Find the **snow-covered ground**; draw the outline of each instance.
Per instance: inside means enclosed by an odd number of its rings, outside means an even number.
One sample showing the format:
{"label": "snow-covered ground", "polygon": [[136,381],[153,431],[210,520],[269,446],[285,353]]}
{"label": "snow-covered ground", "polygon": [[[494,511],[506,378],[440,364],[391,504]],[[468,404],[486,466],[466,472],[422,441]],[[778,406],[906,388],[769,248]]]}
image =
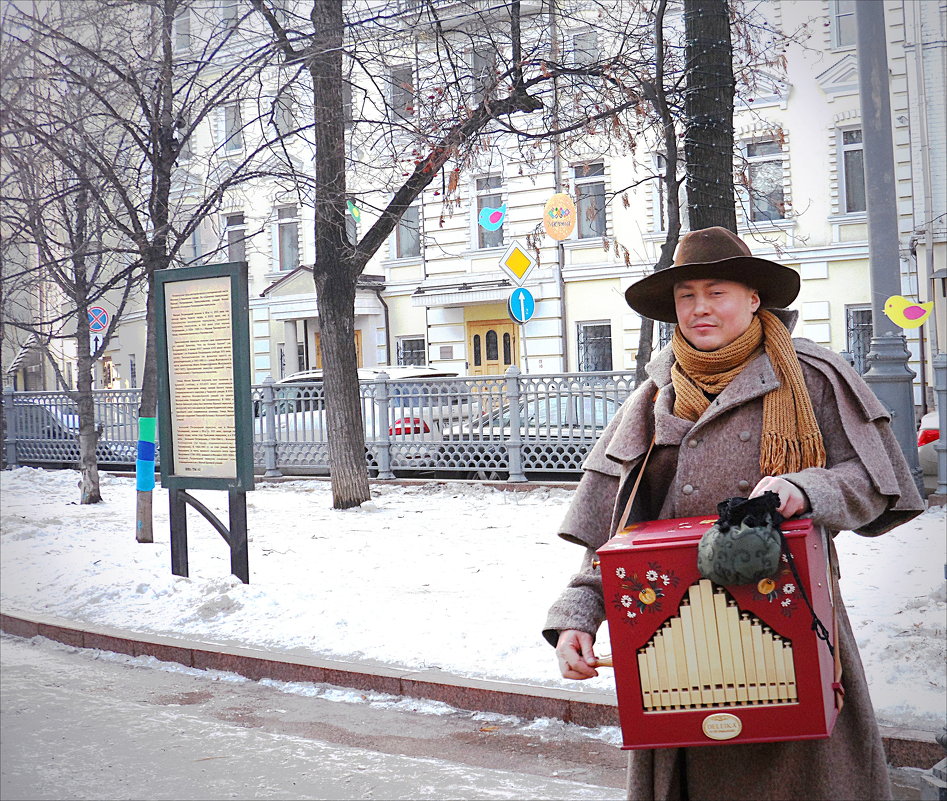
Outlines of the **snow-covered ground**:
{"label": "snow-covered ground", "polygon": [[[553,652],[540,635],[547,608],[578,564],[580,551],[554,535],[573,493],[549,487],[514,493],[468,483],[373,487],[373,500],[354,510],[333,511],[328,483],[303,480],[261,485],[248,495],[250,585],[229,575],[229,548],[195,512],[189,512],[190,578],[171,575],[166,492],[155,490],[155,544],[137,544],[134,533],[135,479],[102,474],[103,504],[79,506],[76,472],[20,468],[0,475],[0,606],[5,612],[23,610],[141,631],[349,660],[365,659],[415,669],[437,667],[461,675],[583,690],[611,689],[611,672],[584,683],[559,678]],[[945,683],[947,600],[944,507],[934,507],[915,520],[877,539],[844,532],[837,537],[845,596],[880,723],[940,732],[947,717]],[[193,493],[226,520],[226,493]],[[610,651],[603,631],[600,650]]]}

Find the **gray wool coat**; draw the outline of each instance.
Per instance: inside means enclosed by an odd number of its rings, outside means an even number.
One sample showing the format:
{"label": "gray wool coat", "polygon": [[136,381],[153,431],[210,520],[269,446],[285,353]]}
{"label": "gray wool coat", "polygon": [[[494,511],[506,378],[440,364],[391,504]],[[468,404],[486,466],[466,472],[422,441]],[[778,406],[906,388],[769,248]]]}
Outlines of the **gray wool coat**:
{"label": "gray wool coat", "polygon": [[[649,379],[625,402],[586,460],[583,476],[558,534],[585,549],[581,568],[550,609],[543,634],[554,646],[560,630],[577,629],[595,635],[605,617],[600,576],[592,564],[595,550],[612,536],[653,433],[656,441],[628,521],[716,514],[716,503],[731,496],[747,496],[760,478],[759,460],[763,396],[778,384],[769,358],[763,354],[750,363],[715,400],[696,423],[674,417],[670,372],[674,354],[666,347],[648,366]],[[824,740],[629,751],[629,799],[890,799],[886,760],[857,647],[843,603],[837,616],[846,701],[830,738]],[[828,466],[783,475],[808,495],[812,517],[830,531],[849,530],[875,537],[917,515],[925,508],[891,429],[887,412],[861,377],[837,355],[809,340],[793,340],[825,442]]]}

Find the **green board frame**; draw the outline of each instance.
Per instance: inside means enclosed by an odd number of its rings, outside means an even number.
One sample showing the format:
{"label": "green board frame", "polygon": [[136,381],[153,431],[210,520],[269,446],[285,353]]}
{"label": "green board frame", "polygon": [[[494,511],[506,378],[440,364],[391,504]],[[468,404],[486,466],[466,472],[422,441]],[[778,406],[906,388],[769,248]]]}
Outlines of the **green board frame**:
{"label": "green board frame", "polygon": [[[248,491],[254,489],[253,456],[253,420],[250,372],[249,302],[248,291],[248,266],[245,261],[155,271],[157,364],[158,370],[158,419],[161,448],[160,472],[162,487],[169,489],[207,489]],[[175,282],[225,278],[229,278],[231,306],[233,389],[236,475],[232,477],[185,475],[174,472],[174,422],[171,415],[171,386],[166,305],[166,286]]]}

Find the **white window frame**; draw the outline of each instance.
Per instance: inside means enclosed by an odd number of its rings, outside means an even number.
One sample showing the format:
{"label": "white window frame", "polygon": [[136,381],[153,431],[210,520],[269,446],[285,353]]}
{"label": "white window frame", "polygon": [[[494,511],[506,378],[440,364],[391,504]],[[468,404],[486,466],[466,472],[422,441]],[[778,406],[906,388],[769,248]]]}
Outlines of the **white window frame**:
{"label": "white window frame", "polygon": [[[776,136],[759,136],[744,142],[742,146],[743,155],[746,163],[746,184],[742,190],[746,203],[746,219],[748,223],[757,225],[762,224],[777,223],[787,218],[787,207],[788,201],[785,184],[785,169],[787,154]],[[753,179],[754,167],[770,163],[778,163],[780,168],[779,187],[781,195],[781,209],[778,216],[772,217],[755,217],[755,203],[761,200],[764,196],[754,192]],[[756,155],[751,155],[750,150],[754,145],[773,144],[776,148],[775,152]]]}
{"label": "white window frame", "polygon": [[[577,67],[585,66],[596,63],[601,57],[601,45],[598,33],[595,28],[590,27],[571,32],[569,36],[570,49],[569,53],[571,64]],[[591,37],[593,48],[586,49],[587,42],[581,40],[587,40]]]}
{"label": "white window frame", "polygon": [[[428,362],[427,355],[427,344],[424,335],[406,335],[397,337],[396,350],[397,366],[426,366]],[[408,342],[420,342],[420,350],[421,362],[415,362],[413,361],[409,362],[404,361],[403,354],[404,344]],[[416,353],[416,350],[411,351]]]}
{"label": "white window frame", "polygon": [[[576,208],[576,227],[573,235],[576,240],[583,241],[600,239],[607,235],[608,226],[607,215],[606,174],[606,168],[604,160],[573,165],[572,169]],[[586,216],[584,198],[582,192],[589,188],[601,186],[601,230],[593,230],[596,225],[595,221],[591,220]],[[589,169],[600,166],[602,170],[593,172]],[[593,193],[588,193],[585,197],[595,197]]]}
{"label": "white window frame", "polygon": [[191,257],[186,262],[192,265],[197,264],[203,255],[202,245],[201,228],[198,224],[192,231],[188,239],[188,247]]}
{"label": "white window frame", "polygon": [[244,146],[244,139],[242,111],[240,101],[224,104],[221,110],[224,154],[228,156],[235,155],[243,152]]}
{"label": "white window frame", "polygon": [[610,366],[602,368],[602,371],[614,370],[614,355],[613,351],[614,343],[612,329],[612,321],[608,319],[603,320],[579,321],[576,325],[577,369],[581,372],[590,372],[583,365],[582,352],[584,333],[587,329],[602,327],[608,327],[608,348],[607,353]]}
{"label": "white window frame", "polygon": [[492,40],[485,38],[477,38],[468,51],[468,62],[470,70],[471,92],[474,103],[478,104],[486,96],[491,96],[495,89],[494,85],[499,57],[495,44]]}
{"label": "white window frame", "polygon": [[[226,244],[226,255],[228,262],[246,261],[246,225],[244,213],[235,211],[223,215],[223,227]],[[239,249],[242,253],[239,258],[235,257],[234,248]]]}
{"label": "white window frame", "polygon": [[666,156],[662,153],[652,153],[652,163],[656,177],[653,181],[651,189],[652,205],[652,212],[651,229],[653,233],[665,233],[667,229],[668,217],[667,188],[663,176],[666,166]]}
{"label": "white window frame", "polygon": [[844,49],[856,47],[857,32],[853,31],[851,42],[841,42],[841,19],[851,17],[854,24],[855,12],[855,4],[858,0],[829,0],[829,18],[831,34],[831,44],[834,49]]}
{"label": "white window frame", "polygon": [[[395,228],[394,254],[396,259],[416,259],[420,258],[422,245],[421,238],[421,221],[420,208],[417,204],[407,207],[404,214],[399,220]],[[413,222],[417,246],[417,252],[407,253],[403,251],[403,243],[402,239],[410,229],[410,219],[406,224],[405,217],[410,213],[416,218]]]}
{"label": "white window frame", "polygon": [[272,110],[274,127],[281,136],[288,136],[298,128],[297,118],[297,103],[291,92],[285,88],[273,97]]}
{"label": "white window frame", "polygon": [[189,8],[185,7],[178,10],[173,22],[174,30],[174,51],[177,53],[185,53],[190,51],[191,47],[191,17]]}
{"label": "white window frame", "polygon": [[409,119],[415,116],[416,110],[416,89],[413,66],[406,64],[399,64],[391,67],[389,71],[389,103],[392,115],[402,119]]}
{"label": "white window frame", "polygon": [[[194,132],[185,139],[181,138],[181,145],[178,156],[178,160],[182,162],[188,162],[193,156],[193,149],[192,147]],[[182,113],[181,118],[181,123],[177,130],[181,131],[190,127],[189,119]],[[178,135],[183,137],[183,134]]]}
{"label": "white window frame", "polygon": [[[864,174],[864,152],[863,133],[860,127],[838,128],[838,162],[839,214],[865,214],[867,209],[866,188]],[[849,209],[849,171],[845,155],[853,152],[862,152],[862,186],[861,209]],[[845,143],[845,134],[855,132],[859,133],[859,141],[855,143]]]}
{"label": "white window frame", "polygon": [[234,31],[238,28],[240,21],[240,0],[219,0],[219,5],[218,9],[221,23],[223,28],[226,33],[230,33]]}
{"label": "white window frame", "polygon": [[[295,269],[302,263],[302,249],[300,240],[301,222],[299,214],[299,207],[295,204],[284,204],[277,206],[274,210],[274,219],[272,241],[273,272],[285,274]],[[283,252],[284,231],[294,225],[296,236],[295,240],[296,264],[284,267]],[[292,210],[292,215],[288,214]]]}
{"label": "white window frame", "polygon": [[[506,242],[506,219],[497,231],[488,231],[480,226],[478,221],[481,209],[485,207],[496,208],[502,206],[506,195],[503,176],[495,172],[495,174],[484,174],[474,177],[473,184],[474,201],[471,214],[473,227],[472,240],[473,250],[489,250],[503,247]],[[499,183],[495,186],[481,186],[482,181]],[[486,202],[486,198],[499,198],[499,202]],[[498,236],[500,240],[496,245],[491,240]]]}

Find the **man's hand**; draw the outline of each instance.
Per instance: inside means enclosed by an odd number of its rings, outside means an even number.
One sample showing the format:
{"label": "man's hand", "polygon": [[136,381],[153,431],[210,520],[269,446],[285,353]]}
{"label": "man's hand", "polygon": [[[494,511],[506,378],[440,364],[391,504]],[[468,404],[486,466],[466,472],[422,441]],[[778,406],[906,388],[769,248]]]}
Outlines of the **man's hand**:
{"label": "man's hand", "polygon": [[593,650],[593,639],[591,635],[585,632],[576,630],[562,630],[555,648],[561,674],[565,678],[579,680],[589,679],[598,675],[594,667],[597,662]]}
{"label": "man's hand", "polygon": [[809,502],[804,492],[794,484],[780,477],[765,476],[758,483],[751,493],[750,498],[760,496],[768,490],[779,494],[780,504],[777,510],[786,519],[809,512]]}

